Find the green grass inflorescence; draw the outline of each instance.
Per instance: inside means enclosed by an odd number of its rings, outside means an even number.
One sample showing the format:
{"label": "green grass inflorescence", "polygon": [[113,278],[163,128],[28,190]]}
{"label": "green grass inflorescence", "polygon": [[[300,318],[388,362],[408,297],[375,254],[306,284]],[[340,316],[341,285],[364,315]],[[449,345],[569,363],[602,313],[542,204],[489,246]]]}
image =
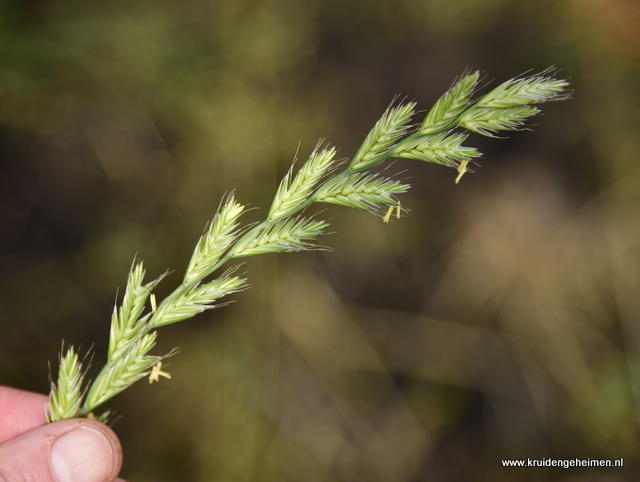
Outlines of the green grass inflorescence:
{"label": "green grass inflorescence", "polygon": [[[393,158],[412,159],[458,169],[458,181],[471,161],[481,156],[479,150],[464,145],[470,131],[493,138],[501,131],[519,130],[525,121],[539,112],[537,104],[566,98],[567,81],[554,78],[549,71],[536,75],[508,80],[473,102],[480,74],[476,71],[461,76],[435,104],[419,124],[411,124],[417,104],[408,102],[390,106],[375,124],[350,162],[345,167],[335,160],[336,148],[319,145],[296,173],[292,167],[281,182],[266,219],[252,227],[243,229],[240,220],[245,208],[231,194],[224,197],[217,212],[197,243],[181,284],[157,306],[152,291],[165,275],[145,283],[145,270],[142,261],[133,262],[122,301],[113,308],[107,362],[93,381],[85,386],[83,367],[72,346],[61,356],[57,382],[52,383],[47,418],[49,422],[81,416],[94,416],[93,412],[111,398],[154,371],[166,375],[160,371],[162,357],[150,354],[156,343],[158,328],[185,320],[215,306],[218,300],[248,287],[246,278],[234,275],[233,268],[209,279],[231,260],[260,254],[299,251],[318,248],[314,241],[329,227],[327,222],[299,214],[312,203],[327,203],[377,213],[382,209],[388,210],[384,219],[388,220],[394,206],[401,213],[397,196],[409,190],[409,185],[369,170]],[[106,412],[96,418],[106,422],[110,413]]]}

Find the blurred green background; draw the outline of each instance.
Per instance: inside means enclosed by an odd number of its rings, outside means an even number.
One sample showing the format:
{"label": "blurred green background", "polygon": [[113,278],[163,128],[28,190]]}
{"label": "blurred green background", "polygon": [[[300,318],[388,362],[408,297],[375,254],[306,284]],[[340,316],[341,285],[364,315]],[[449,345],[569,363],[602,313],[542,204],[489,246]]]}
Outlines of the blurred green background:
{"label": "blurred green background", "polygon": [[[174,288],[206,221],[210,219],[223,193],[234,187],[240,200],[256,208],[246,219],[259,219],[298,148],[303,159],[321,136],[336,144],[348,158],[394,95],[408,96],[426,110],[466,67],[482,69],[487,83],[556,64],[576,89],[572,101],[545,106],[533,132],[515,133],[509,140],[471,139],[484,152],[483,167],[454,187],[452,170],[408,161],[394,164],[415,186],[402,200],[410,215],[387,225],[374,216],[335,207],[324,211],[335,233],[322,240],[335,251],[259,257],[243,265],[254,287],[231,305],[161,331],[158,354],[177,346],[181,352],[168,362],[174,380],[153,385],[141,382],[109,404],[122,416],[114,426],[126,450],[123,476],[133,481],[627,481],[640,472],[640,222],[639,119],[640,3],[634,0],[426,0],[366,1],[132,0],[125,2],[2,0],[0,27],[0,383],[46,393],[48,360],[55,361],[62,340],[95,351],[93,372],[104,360],[112,303],[136,253],[144,259],[152,277],[169,268],[178,271],[159,288],[159,297]],[[625,470],[502,470],[499,460],[506,457],[625,458]]]}

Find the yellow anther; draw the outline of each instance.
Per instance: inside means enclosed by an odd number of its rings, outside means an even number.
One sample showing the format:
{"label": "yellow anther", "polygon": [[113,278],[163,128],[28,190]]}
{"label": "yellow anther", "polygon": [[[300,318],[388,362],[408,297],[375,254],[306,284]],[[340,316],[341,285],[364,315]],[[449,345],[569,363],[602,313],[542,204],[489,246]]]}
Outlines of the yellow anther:
{"label": "yellow anther", "polygon": [[398,201],[398,202],[396,210],[396,218],[399,219],[401,218],[401,204],[399,200]]}
{"label": "yellow anther", "polygon": [[383,222],[386,223],[388,223],[393,213],[394,207],[395,206],[389,206],[387,212],[383,218]]}
{"label": "yellow anther", "polygon": [[243,211],[245,207],[244,205],[237,203],[233,206],[233,207],[230,213],[230,217],[234,218],[240,215]]}
{"label": "yellow anther", "polygon": [[96,419],[95,414],[94,416],[93,412],[89,412],[86,417],[86,418],[94,420]]}
{"label": "yellow anther", "polygon": [[155,365],[153,366],[148,378],[150,384],[155,382],[159,382],[161,376],[168,379],[172,378],[170,374],[167,372],[162,371],[162,361],[157,361]]}
{"label": "yellow anther", "polygon": [[155,294],[152,293],[150,296],[151,309],[154,314],[157,308],[157,304]]}
{"label": "yellow anther", "polygon": [[455,184],[458,184],[463,176],[467,171],[467,167],[469,162],[469,160],[464,160],[462,161],[461,161],[457,169],[458,173],[458,175],[455,180]]}

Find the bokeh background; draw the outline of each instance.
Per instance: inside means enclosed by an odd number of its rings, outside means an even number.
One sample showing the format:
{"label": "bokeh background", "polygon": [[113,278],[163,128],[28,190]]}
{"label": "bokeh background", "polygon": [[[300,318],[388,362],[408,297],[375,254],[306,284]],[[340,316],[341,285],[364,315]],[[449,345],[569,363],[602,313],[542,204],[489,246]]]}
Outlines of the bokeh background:
{"label": "bokeh background", "polygon": [[[178,271],[159,288],[159,297],[176,286],[197,238],[224,193],[234,187],[240,200],[256,208],[246,218],[258,220],[299,148],[302,159],[323,136],[349,157],[394,95],[408,96],[426,110],[465,68],[481,68],[485,84],[555,64],[573,82],[573,100],[545,106],[533,132],[514,133],[508,140],[471,139],[485,154],[482,168],[455,187],[453,170],[407,161],[393,165],[415,186],[402,200],[410,215],[386,225],[374,216],[335,207],[324,211],[335,233],[322,240],[335,251],[258,257],[243,265],[254,286],[231,305],[161,331],[158,354],[177,346],[181,352],[168,362],[174,380],[150,386],[143,381],[109,404],[121,417],[114,426],[126,449],[123,476],[133,481],[612,481],[636,480],[640,470],[640,181],[639,90],[640,4],[634,0],[398,0],[392,1],[170,0],[88,1],[2,0],[0,22],[0,383],[46,393],[49,361],[55,362],[62,339],[94,352],[93,374],[104,358],[112,303],[136,253],[144,259],[152,277],[169,268]],[[625,458],[625,470],[502,469],[499,461],[506,457]]]}

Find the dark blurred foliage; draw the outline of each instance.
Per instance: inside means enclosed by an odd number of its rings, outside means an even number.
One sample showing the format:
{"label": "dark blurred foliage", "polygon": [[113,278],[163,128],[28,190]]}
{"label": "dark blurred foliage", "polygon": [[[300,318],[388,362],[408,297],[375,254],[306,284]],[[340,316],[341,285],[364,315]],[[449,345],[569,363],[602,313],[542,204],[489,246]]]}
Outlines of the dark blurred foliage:
{"label": "dark blurred foliage", "polygon": [[[303,158],[323,136],[349,156],[394,95],[408,96],[426,110],[465,67],[484,70],[484,84],[556,64],[573,83],[574,99],[544,107],[533,132],[516,133],[508,140],[471,139],[485,152],[483,167],[454,187],[452,170],[411,162],[394,164],[415,187],[402,201],[411,214],[388,225],[372,216],[337,208],[325,211],[336,233],[322,240],[336,251],[260,257],[244,264],[254,288],[235,297],[238,302],[160,332],[159,354],[178,346],[181,352],[169,361],[174,380],[151,386],[142,381],[109,404],[123,416],[115,426],[127,453],[123,476],[133,481],[637,481],[640,444],[640,257],[639,80],[640,4],[633,0],[431,0],[363,1],[136,0],[124,2],[4,0],[0,20],[0,302],[1,312],[0,379],[3,384],[47,392],[47,360],[55,361],[62,340],[95,351],[93,374],[104,358],[112,303],[135,254],[143,258],[152,276],[170,267],[179,271],[163,283],[159,297],[175,286],[197,238],[224,193],[234,187],[240,200],[256,207],[246,219],[258,219],[298,149]],[[499,467],[502,457],[626,458],[626,470],[507,470]]]}

